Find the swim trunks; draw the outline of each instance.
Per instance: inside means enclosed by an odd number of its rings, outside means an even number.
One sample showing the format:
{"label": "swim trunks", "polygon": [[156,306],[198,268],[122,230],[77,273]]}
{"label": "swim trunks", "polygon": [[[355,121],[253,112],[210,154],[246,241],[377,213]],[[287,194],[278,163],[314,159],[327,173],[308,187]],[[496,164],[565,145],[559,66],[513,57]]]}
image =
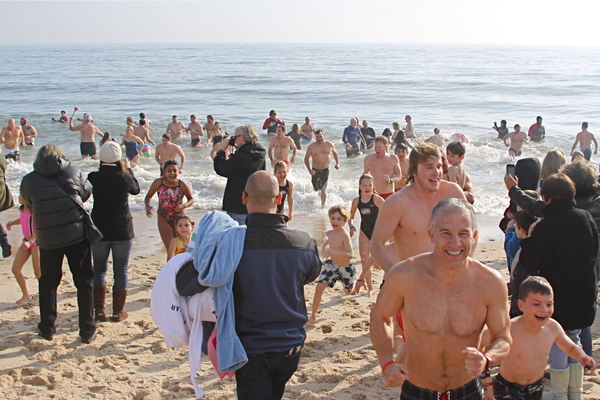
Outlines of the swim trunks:
{"label": "swim trunks", "polygon": [[27,146],[32,146],[36,145],[32,142],[30,143],[26,143]]}
{"label": "swim trunks", "polygon": [[341,267],[336,265],[329,259],[324,261],[318,281],[320,283],[328,282],[329,283],[328,287],[333,288],[339,279],[347,292],[352,292],[354,288],[356,275],[356,263],[350,263],[350,265]]}
{"label": "swim trunks", "polygon": [[284,204],[288,194],[289,188],[289,180],[288,182],[287,178],[284,186],[279,186],[279,192],[282,196],[280,204],[277,205],[277,213],[281,213],[283,212]]}
{"label": "swim trunks", "polygon": [[522,151],[518,151],[514,149],[510,148],[509,151],[510,154],[511,152],[517,156],[521,156],[522,155]]}
{"label": "swim trunks", "polygon": [[358,148],[353,148],[349,150],[347,148],[346,151],[347,157],[355,157],[360,155],[360,148],[356,147]]}
{"label": "swim trunks", "polygon": [[418,387],[406,380],[402,386],[400,400],[456,400],[460,399],[465,400],[483,400],[483,388],[479,376],[461,387],[442,393]]}
{"label": "swim trunks", "polygon": [[501,400],[541,400],[543,393],[543,378],[538,381],[528,385],[522,385],[515,383],[509,382],[499,374],[493,378],[494,398]]}
{"label": "swim trunks", "polygon": [[391,196],[391,195],[395,193],[396,192],[389,192],[391,193],[379,194],[380,198],[381,196],[384,200],[386,199]]}
{"label": "swim trunks", "polygon": [[131,160],[139,154],[139,149],[138,151],[137,145],[135,141],[126,141],[122,142],[124,143],[126,151],[126,156]]}
{"label": "swim trunks", "polygon": [[591,148],[580,148],[581,152],[583,153],[586,160],[589,161],[591,160],[592,150]]}
{"label": "swim trunks", "polygon": [[300,140],[302,144],[310,144],[312,141],[310,139],[303,137],[302,136],[301,140]]}
{"label": "swim trunks", "polygon": [[201,143],[200,138],[195,138],[191,140],[191,145],[192,149],[193,147],[197,147],[201,145]]}
{"label": "swim trunks", "polygon": [[174,226],[176,217],[182,213],[175,211],[175,207],[183,203],[184,194],[179,181],[177,187],[168,187],[161,182],[161,184],[157,190],[158,198],[158,208],[157,213],[163,217],[171,226]]}
{"label": "swim trunks", "polygon": [[328,181],[329,174],[329,170],[328,168],[320,170],[313,168],[313,171],[315,171],[315,173],[312,177],[312,183],[314,191],[325,190],[326,190]]}
{"label": "swim trunks", "polygon": [[82,156],[92,156],[96,155],[96,147],[95,142],[81,142],[80,145],[80,151]]}
{"label": "swim trunks", "polygon": [[374,202],[374,195],[372,195],[369,201],[364,204],[359,196],[357,208],[361,215],[361,222],[360,229],[367,237],[370,241],[373,232],[379,209]]}
{"label": "swim trunks", "polygon": [[16,162],[20,161],[20,154],[18,150],[19,149],[3,149],[3,151],[4,155],[7,160],[10,159],[14,160]]}

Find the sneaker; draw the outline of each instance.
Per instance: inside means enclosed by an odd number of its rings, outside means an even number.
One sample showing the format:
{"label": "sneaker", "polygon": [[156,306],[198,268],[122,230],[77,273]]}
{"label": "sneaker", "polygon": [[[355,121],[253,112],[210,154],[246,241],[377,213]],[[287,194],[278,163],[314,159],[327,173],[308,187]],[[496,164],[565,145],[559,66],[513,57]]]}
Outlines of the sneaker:
{"label": "sneaker", "polygon": [[40,336],[44,339],[48,341],[52,341],[53,339],[53,334],[49,333],[44,333],[41,331],[39,331],[38,334]]}
{"label": "sneaker", "polygon": [[90,335],[81,335],[80,338],[82,343],[86,344],[90,344],[96,337],[96,333],[94,332]]}
{"label": "sneaker", "polygon": [[11,249],[11,245],[7,243],[2,243],[0,245],[2,248],[2,252],[3,258],[5,258],[10,257],[12,253]]}

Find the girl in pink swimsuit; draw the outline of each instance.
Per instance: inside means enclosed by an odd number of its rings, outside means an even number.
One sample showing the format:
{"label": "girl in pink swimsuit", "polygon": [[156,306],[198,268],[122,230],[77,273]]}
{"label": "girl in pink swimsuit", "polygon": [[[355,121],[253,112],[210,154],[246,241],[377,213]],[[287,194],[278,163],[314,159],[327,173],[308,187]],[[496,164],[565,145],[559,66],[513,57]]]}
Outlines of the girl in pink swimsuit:
{"label": "girl in pink swimsuit", "polygon": [[23,296],[16,302],[17,306],[22,304],[31,297],[27,288],[25,278],[22,272],[22,268],[31,255],[35,277],[39,279],[41,275],[40,268],[39,249],[36,244],[35,239],[36,228],[33,222],[33,216],[29,207],[24,203],[22,198],[18,197],[21,204],[19,210],[20,218],[7,223],[7,227],[10,232],[12,225],[21,225],[22,229],[23,237],[22,243],[17,252],[12,267],[12,271],[21,289]]}
{"label": "girl in pink swimsuit", "polygon": [[[169,244],[175,236],[174,229],[175,221],[178,215],[184,213],[184,209],[189,207],[195,202],[189,185],[178,178],[179,174],[179,168],[177,162],[173,160],[168,160],[163,165],[163,177],[155,180],[152,184],[145,198],[146,214],[149,218],[153,216],[153,207],[150,206],[150,202],[154,194],[158,193],[158,202],[157,219],[158,229],[166,249],[169,249]],[[184,196],[188,201],[183,203]]]}

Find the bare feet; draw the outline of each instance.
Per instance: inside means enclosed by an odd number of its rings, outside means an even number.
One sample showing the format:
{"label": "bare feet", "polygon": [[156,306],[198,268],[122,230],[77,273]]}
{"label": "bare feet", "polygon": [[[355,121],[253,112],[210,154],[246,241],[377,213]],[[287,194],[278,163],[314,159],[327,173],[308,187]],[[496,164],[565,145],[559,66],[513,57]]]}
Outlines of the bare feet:
{"label": "bare feet", "polygon": [[21,299],[20,299],[17,301],[16,302],[17,305],[21,305],[32,296],[28,294],[24,294]]}
{"label": "bare feet", "polygon": [[373,293],[373,290],[372,289],[368,289],[365,294],[366,297],[371,297]]}
{"label": "bare feet", "polygon": [[311,326],[312,324],[316,323],[316,316],[311,316],[307,322],[304,326],[305,327]]}

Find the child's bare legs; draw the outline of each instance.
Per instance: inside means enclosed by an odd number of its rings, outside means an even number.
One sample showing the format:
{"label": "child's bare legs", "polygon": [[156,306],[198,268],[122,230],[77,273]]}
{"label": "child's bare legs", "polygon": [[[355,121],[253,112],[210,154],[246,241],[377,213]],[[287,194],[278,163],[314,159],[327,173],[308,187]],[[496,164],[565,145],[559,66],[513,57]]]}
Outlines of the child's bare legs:
{"label": "child's bare legs", "polygon": [[361,287],[366,284],[367,289],[366,296],[369,297],[372,295],[373,287],[372,280],[372,276],[370,268],[374,261],[370,256],[370,241],[361,229],[359,239],[359,251],[361,259],[362,270],[360,275],[357,281],[354,291],[357,293],[359,293]]}
{"label": "child's bare legs", "polygon": [[174,233],[173,228],[161,215],[157,215],[157,223],[159,232],[164,245],[166,249],[168,249],[170,241],[175,237]]}
{"label": "child's bare legs", "polygon": [[41,276],[40,262],[40,258],[39,247],[35,246],[29,248],[31,254],[34,273],[37,280],[38,279],[39,280]]}
{"label": "child's bare legs", "polygon": [[316,321],[318,309],[322,299],[322,295],[324,291],[329,284],[329,282],[322,282],[317,284],[314,295],[312,308],[311,315],[305,326],[313,325]]}
{"label": "child's bare legs", "polygon": [[31,297],[28,291],[26,282],[23,274],[22,269],[24,265],[29,258],[31,252],[23,242],[19,248],[15,257],[12,268],[12,271],[23,294],[23,296],[16,302],[17,306],[22,304]]}

